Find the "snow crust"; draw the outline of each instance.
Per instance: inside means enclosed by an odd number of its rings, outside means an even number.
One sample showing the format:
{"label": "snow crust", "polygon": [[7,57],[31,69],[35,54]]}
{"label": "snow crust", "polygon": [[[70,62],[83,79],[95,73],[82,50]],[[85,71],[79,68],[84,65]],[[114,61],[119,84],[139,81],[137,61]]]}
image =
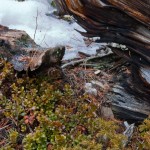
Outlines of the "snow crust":
{"label": "snow crust", "polygon": [[[12,29],[24,30],[35,40],[35,42],[43,47],[53,47],[57,45],[65,45],[67,49],[64,59],[71,59],[77,56],[77,52],[80,51],[90,54],[94,54],[97,48],[99,48],[99,45],[94,43],[87,47],[84,42],[83,37],[76,31],[73,29],[84,30],[76,23],[69,24],[69,23],[63,20],[57,18],[53,16],[49,16],[45,15],[48,13],[52,13],[55,9],[48,4],[53,0],[27,0],[23,2],[19,2],[15,0],[0,0],[0,24],[3,25],[7,26]],[[35,33],[36,25],[37,26],[36,35]],[[34,39],[34,35],[35,35],[35,39]]]}

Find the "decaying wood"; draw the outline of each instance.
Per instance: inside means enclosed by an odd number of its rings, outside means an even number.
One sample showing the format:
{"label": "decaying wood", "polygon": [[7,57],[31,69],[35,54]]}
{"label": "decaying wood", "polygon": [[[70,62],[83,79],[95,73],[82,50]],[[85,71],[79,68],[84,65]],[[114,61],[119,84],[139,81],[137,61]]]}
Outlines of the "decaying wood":
{"label": "decaying wood", "polygon": [[77,60],[72,61],[61,66],[62,69],[65,69],[67,67],[74,66],[78,64],[84,63],[85,61],[85,63],[89,61],[94,59],[98,59],[109,55],[113,53],[112,52],[108,52],[110,53],[98,56],[91,56],[83,59]]}
{"label": "decaying wood", "polygon": [[63,46],[59,46],[54,48],[43,48],[38,45],[30,38],[26,32],[18,30],[12,30],[6,27],[2,26],[0,26],[0,56],[6,59],[11,62],[14,66],[15,70],[20,71],[41,71],[41,73],[44,69],[48,69],[51,67],[57,67],[61,65],[61,61],[64,55],[65,49]]}
{"label": "decaying wood", "polygon": [[[60,15],[61,16],[66,14],[66,8],[63,8],[65,7],[66,7],[62,1],[60,0],[54,0],[54,1],[56,5],[58,15]],[[63,7],[62,6],[63,4]]]}
{"label": "decaying wood", "polygon": [[[109,100],[110,100],[112,104],[112,108],[115,115],[116,116],[119,118],[128,120],[133,121],[141,121],[147,117],[149,116],[150,112],[150,103],[148,101],[144,101],[142,97],[139,97],[138,92],[132,91],[130,91],[135,93],[128,93],[125,88],[125,87],[119,84],[118,85],[116,84],[111,90],[108,95],[107,94]],[[134,95],[137,94],[137,96]]]}
{"label": "decaying wood", "polygon": [[87,32],[79,32],[83,35],[89,37],[100,37],[102,38],[98,41],[101,42],[113,42],[126,45],[130,50],[131,51],[135,53],[140,55],[147,63],[150,63],[150,29],[149,31],[150,23],[150,15],[149,11],[150,5],[150,1],[148,0],[140,1],[142,0],[130,0],[130,2],[127,0],[115,1],[117,0],[104,0],[106,1],[98,0],[77,0],[79,1],[71,0],[61,0],[63,4],[61,5],[66,11],[71,13],[76,19],[77,21]]}
{"label": "decaying wood", "polygon": [[87,37],[100,37],[100,40],[97,40],[97,42],[116,43],[125,45],[127,47],[125,49],[120,46],[114,47],[109,44],[112,51],[121,57],[123,57],[131,64],[132,68],[126,78],[124,78],[124,74],[121,75],[122,80],[120,80],[119,75],[115,75],[116,81],[110,92],[108,97],[112,102],[114,112],[122,118],[125,119],[141,120],[150,114],[150,98],[149,100],[150,92],[150,10],[150,1],[148,0],[99,0],[61,0],[61,6],[69,13],[74,16],[77,21],[87,32],[79,32],[83,35]]}

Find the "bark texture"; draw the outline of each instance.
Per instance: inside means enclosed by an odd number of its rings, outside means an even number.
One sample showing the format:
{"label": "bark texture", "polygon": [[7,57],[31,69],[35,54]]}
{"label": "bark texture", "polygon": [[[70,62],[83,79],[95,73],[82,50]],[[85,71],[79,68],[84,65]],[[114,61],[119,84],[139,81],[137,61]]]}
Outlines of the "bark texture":
{"label": "bark texture", "polygon": [[150,98],[149,100],[150,92],[150,10],[150,0],[88,0],[61,0],[62,4],[60,5],[68,12],[74,16],[77,21],[87,32],[79,32],[83,35],[87,37],[100,37],[100,40],[96,42],[104,42],[109,43],[111,42],[126,45],[126,48],[119,47],[115,47],[110,44],[110,46],[115,53],[120,56],[123,57],[131,63],[132,69],[130,69],[130,73],[127,78],[123,78],[124,76],[122,75],[122,80],[116,78],[116,84],[112,88],[108,97],[112,102],[113,107],[116,114],[123,118],[141,120],[145,117],[150,114]]}

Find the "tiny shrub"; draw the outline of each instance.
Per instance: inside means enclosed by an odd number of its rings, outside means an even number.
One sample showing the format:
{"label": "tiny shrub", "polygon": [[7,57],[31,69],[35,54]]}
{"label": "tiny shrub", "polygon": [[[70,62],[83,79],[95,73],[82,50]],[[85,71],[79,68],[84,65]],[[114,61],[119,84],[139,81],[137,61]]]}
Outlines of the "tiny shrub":
{"label": "tiny shrub", "polygon": [[[114,121],[106,120],[99,118],[96,114],[97,109],[97,105],[92,99],[91,102],[87,101],[86,102],[87,96],[78,97],[74,95],[73,90],[67,85],[62,86],[62,82],[57,80],[53,81],[49,78],[38,76],[40,77],[31,78],[27,77],[17,78],[14,73],[11,65],[3,61],[3,64],[0,68],[0,82],[2,86],[0,88],[0,92],[2,93],[0,97],[0,108],[4,110],[1,118],[6,119],[11,126],[5,131],[5,142],[1,145],[2,149],[11,149],[38,150],[44,150],[48,149],[53,150],[95,150],[105,149],[118,150],[122,149],[122,142],[125,138],[122,134],[118,133],[120,126]],[[143,140],[145,140],[147,144],[144,146],[149,146],[149,141],[148,137],[149,133],[149,121],[146,120],[143,125],[140,129],[142,134]],[[8,84],[10,87],[8,88]]]}
{"label": "tiny shrub", "polygon": [[148,149],[146,150],[150,149],[150,116],[147,120],[146,118],[142,125],[139,126],[140,138],[141,136],[142,142],[140,144],[141,149]]}

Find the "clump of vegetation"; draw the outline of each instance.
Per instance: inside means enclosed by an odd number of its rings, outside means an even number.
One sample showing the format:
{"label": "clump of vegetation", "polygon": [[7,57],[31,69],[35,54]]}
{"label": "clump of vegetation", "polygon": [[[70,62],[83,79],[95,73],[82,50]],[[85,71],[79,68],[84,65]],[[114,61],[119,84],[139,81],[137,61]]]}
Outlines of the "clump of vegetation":
{"label": "clump of vegetation", "polygon": [[[27,77],[17,78],[11,64],[4,61],[0,59],[0,81],[1,85],[0,90],[0,125],[2,126],[2,130],[0,130],[0,143],[1,149],[7,149],[11,150],[15,149],[34,150],[47,150],[45,149],[54,150],[59,150],[63,149],[72,150],[83,150],[112,149],[116,150],[118,149],[122,149],[122,142],[125,138],[121,133],[120,126],[118,122],[109,120],[105,120],[97,116],[96,112],[98,108],[97,104],[94,100],[88,101],[86,95],[77,97],[72,90],[69,85],[63,83],[59,80],[54,81],[49,78],[45,77],[33,77],[31,78]],[[141,126],[143,139],[147,142],[147,137],[149,133],[145,131],[150,130],[147,127],[147,120],[145,126]],[[149,122],[148,125],[150,126]]]}
{"label": "clump of vegetation", "polygon": [[150,149],[150,117],[146,119],[145,120],[142,125],[139,126],[140,137],[142,142],[140,142],[140,145],[141,149]]}

